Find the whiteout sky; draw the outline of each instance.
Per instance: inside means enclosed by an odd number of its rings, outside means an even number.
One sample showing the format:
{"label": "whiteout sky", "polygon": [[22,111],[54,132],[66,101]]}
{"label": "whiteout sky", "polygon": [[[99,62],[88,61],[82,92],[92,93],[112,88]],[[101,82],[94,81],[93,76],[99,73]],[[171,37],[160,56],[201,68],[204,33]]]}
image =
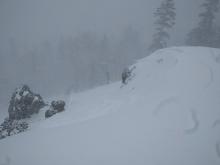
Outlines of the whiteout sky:
{"label": "whiteout sky", "polygon": [[[26,45],[39,43],[44,40],[54,40],[63,35],[74,35],[80,32],[87,31],[91,31],[103,34],[112,34],[116,35],[126,26],[130,25],[136,29],[144,33],[146,41],[150,42],[151,36],[153,32],[153,13],[160,3],[160,0],[36,0],[0,0],[0,45],[4,46],[8,42],[9,38],[14,38],[18,43]],[[186,32],[196,24],[195,22],[198,12],[198,7],[202,0],[176,0],[177,5],[177,24],[175,28],[175,44],[177,40],[181,45],[181,43]]]}

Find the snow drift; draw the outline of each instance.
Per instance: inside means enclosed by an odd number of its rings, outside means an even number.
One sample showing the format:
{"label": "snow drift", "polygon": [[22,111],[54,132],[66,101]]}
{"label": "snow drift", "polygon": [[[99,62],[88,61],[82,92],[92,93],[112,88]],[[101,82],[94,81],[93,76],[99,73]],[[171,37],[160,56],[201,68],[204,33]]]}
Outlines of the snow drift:
{"label": "snow drift", "polygon": [[1,140],[0,143],[0,164],[23,165],[58,165],[62,164],[69,165],[124,165],[122,164],[131,165],[205,165],[210,164],[215,165],[219,165],[220,159],[220,50],[216,49],[198,47],[194,48],[175,47],[157,51],[150,56],[139,61],[135,65],[136,69],[133,72],[133,77],[126,86],[121,86],[120,82],[104,86],[78,94],[72,94],[67,100],[67,110],[46,120],[40,118],[36,120],[32,124],[31,130],[21,134]]}

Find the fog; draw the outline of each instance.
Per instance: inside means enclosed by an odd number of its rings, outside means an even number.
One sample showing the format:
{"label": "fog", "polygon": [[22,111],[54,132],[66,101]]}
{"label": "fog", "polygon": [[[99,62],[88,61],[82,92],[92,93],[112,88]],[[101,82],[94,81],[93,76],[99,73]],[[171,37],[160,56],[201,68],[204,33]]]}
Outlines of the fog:
{"label": "fog", "polygon": [[[90,31],[98,32],[100,34],[107,33],[113,35],[117,35],[126,26],[131,25],[141,32],[145,33],[145,38],[150,38],[153,31],[153,13],[160,3],[160,0],[113,0],[110,1],[106,0],[63,0],[62,2],[59,0],[40,0],[36,1],[32,0],[1,0],[0,12],[1,30],[1,43],[8,39],[10,37],[16,38],[18,42],[29,46],[32,44],[38,43],[44,40],[55,40],[62,35],[77,35],[79,32]],[[178,28],[184,31],[180,33],[183,33],[192,25],[198,13],[196,12],[199,4],[203,0],[183,0],[185,1],[176,0],[177,14],[181,21],[180,20]],[[181,18],[188,18],[184,19]]]}
{"label": "fog", "polygon": [[[160,4],[161,0],[58,0],[0,0],[0,93],[0,102],[7,102],[13,90],[20,84],[26,84],[46,97],[53,95],[66,94],[96,87],[97,86],[119,80],[121,72],[125,67],[133,63],[137,60],[148,55],[147,49],[151,41],[154,30],[154,19],[153,14],[155,10]],[[176,11],[177,15],[175,28],[173,29],[169,46],[173,46],[184,45],[185,36],[192,27],[196,25],[199,10],[198,9],[202,0],[176,0]]]}

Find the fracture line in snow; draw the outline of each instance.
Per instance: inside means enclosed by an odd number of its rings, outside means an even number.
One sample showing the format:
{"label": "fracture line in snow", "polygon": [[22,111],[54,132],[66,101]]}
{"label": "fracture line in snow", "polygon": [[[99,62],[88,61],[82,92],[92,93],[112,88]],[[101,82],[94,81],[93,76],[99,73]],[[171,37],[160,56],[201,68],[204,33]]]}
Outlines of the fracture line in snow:
{"label": "fracture line in snow", "polygon": [[188,129],[185,130],[185,133],[188,134],[192,134],[196,132],[198,130],[199,126],[199,122],[196,111],[194,110],[189,111],[191,112],[191,116],[194,123],[194,126],[192,128]]}

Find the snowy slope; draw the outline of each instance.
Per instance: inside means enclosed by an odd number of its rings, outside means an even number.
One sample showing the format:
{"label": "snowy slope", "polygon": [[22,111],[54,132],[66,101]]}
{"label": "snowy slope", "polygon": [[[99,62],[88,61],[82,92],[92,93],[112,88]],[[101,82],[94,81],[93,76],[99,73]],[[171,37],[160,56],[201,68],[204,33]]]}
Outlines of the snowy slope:
{"label": "snowy slope", "polygon": [[30,131],[7,138],[0,141],[0,164],[24,165],[118,165],[220,165],[220,50],[207,48],[180,48],[176,47],[162,50],[156,52],[150,56],[137,62],[134,72],[135,75],[128,85],[121,87],[120,82],[111,84],[78,94],[72,94],[67,100],[67,110],[47,120],[42,120],[39,122],[34,122]]}

